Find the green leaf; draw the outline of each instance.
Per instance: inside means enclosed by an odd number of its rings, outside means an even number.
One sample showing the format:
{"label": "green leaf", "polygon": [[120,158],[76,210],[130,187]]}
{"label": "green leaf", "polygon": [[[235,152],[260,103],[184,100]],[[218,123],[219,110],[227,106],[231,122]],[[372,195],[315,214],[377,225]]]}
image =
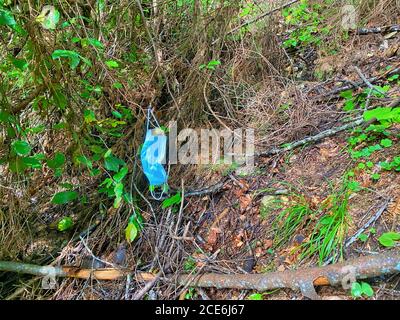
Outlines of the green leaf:
{"label": "green leaf", "polygon": [[113,176],[114,181],[119,182],[121,182],[128,172],[128,167],[126,166],[124,166],[118,173]]}
{"label": "green leaf", "polygon": [[57,225],[57,229],[62,232],[67,230],[71,228],[73,225],[73,221],[71,217],[64,217],[59,221]]}
{"label": "green leaf", "polygon": [[178,192],[173,196],[166,199],[162,202],[162,208],[165,209],[175,204],[179,204],[180,203],[182,199],[181,198],[181,194]]}
{"label": "green leaf", "polygon": [[104,47],[104,46],[101,41],[98,40],[94,38],[88,38],[87,40],[88,44],[92,45],[92,46],[97,48],[99,49],[103,49]]}
{"label": "green leaf", "polygon": [[124,185],[120,182],[114,186],[115,199],[114,202],[114,208],[118,208],[119,207],[122,200],[123,191],[124,189]]}
{"label": "green leaf", "polygon": [[362,282],[361,285],[361,289],[362,293],[368,296],[368,297],[372,297],[374,294],[374,292],[372,288],[368,283],[364,282]]}
{"label": "green leaf", "polygon": [[9,58],[14,66],[22,71],[24,71],[28,66],[28,62],[24,59],[17,59],[13,57]]}
{"label": "green leaf", "polygon": [[39,16],[37,16],[35,20],[40,23],[45,29],[54,30],[56,27],[58,23],[60,18],[60,14],[58,10],[53,6],[49,5],[45,5],[47,6],[44,6]]}
{"label": "green leaf", "polygon": [[54,170],[63,166],[65,162],[66,158],[64,154],[59,152],[57,152],[54,157],[54,159],[49,159],[46,161],[49,168],[53,169]]}
{"label": "green leaf", "polygon": [[366,168],[366,165],[363,163],[359,163],[357,167],[359,168],[357,169],[361,169],[361,170]]}
{"label": "green leaf", "polygon": [[61,86],[58,85],[54,87],[53,94],[53,99],[54,103],[59,109],[63,110],[67,107],[68,103],[67,97],[64,94],[61,89]]}
{"label": "green leaf", "polygon": [[19,141],[14,141],[12,144],[12,150],[18,155],[22,156],[26,155],[30,153],[31,149],[30,145],[25,141],[17,140]]}
{"label": "green leaf", "polygon": [[363,242],[367,241],[368,237],[368,235],[367,235],[363,233],[358,236],[359,240]]}
{"label": "green leaf", "polygon": [[263,300],[263,295],[260,293],[254,293],[250,295],[250,297],[249,295],[247,299],[250,300]]}
{"label": "green leaf", "polygon": [[371,178],[376,181],[380,179],[381,175],[377,173],[375,173],[371,175]]}
{"label": "green leaf", "polygon": [[138,233],[138,230],[134,223],[130,222],[129,222],[127,227],[125,230],[125,236],[128,243],[130,243],[134,241],[137,237]]}
{"label": "green leaf", "polygon": [[389,232],[382,234],[378,239],[379,243],[384,246],[387,247],[392,247],[395,245],[395,241],[399,241],[400,239],[400,233],[394,232]]}
{"label": "green leaf", "polygon": [[79,163],[83,164],[89,168],[90,169],[94,168],[93,167],[92,161],[85,156],[83,155],[81,155],[76,158],[79,162]]}
{"label": "green leaf", "polygon": [[347,100],[344,105],[344,111],[350,111],[354,109],[355,107],[355,105],[353,101],[351,100]]}
{"label": "green leaf", "polygon": [[74,191],[64,191],[55,194],[52,199],[51,202],[55,204],[65,204],[76,199],[78,197],[78,193]]}
{"label": "green leaf", "polygon": [[353,90],[347,90],[345,91],[344,91],[340,93],[340,97],[345,98],[347,100],[352,99],[353,95]]}
{"label": "green leaf", "polygon": [[108,68],[112,69],[114,68],[118,68],[119,66],[118,62],[114,60],[108,60],[104,63],[106,64]]}
{"label": "green leaf", "polygon": [[123,87],[123,86],[120,82],[116,82],[113,84],[113,88],[118,89],[122,89]]}
{"label": "green leaf", "polygon": [[71,68],[71,69],[75,69],[79,64],[81,57],[77,52],[69,50],[62,50],[56,49],[52,54],[52,59],[68,58],[69,60],[69,64]]}
{"label": "green leaf", "polygon": [[0,25],[12,26],[16,25],[16,22],[11,12],[7,10],[3,9],[0,9]]}
{"label": "green leaf", "polygon": [[375,118],[379,121],[396,121],[396,122],[400,121],[400,107],[394,108],[384,107],[380,107],[375,109],[365,111],[363,116],[365,121],[368,121],[374,118]]}
{"label": "green leaf", "polygon": [[22,159],[23,163],[28,167],[35,169],[43,168],[41,162],[37,159],[33,157],[25,157],[23,158]]}
{"label": "green leaf", "polygon": [[84,119],[85,123],[90,123],[98,121],[96,119],[96,117],[94,111],[86,109],[85,111],[84,109]]}
{"label": "green leaf", "polygon": [[391,139],[382,139],[380,143],[382,147],[387,147],[385,148],[391,147],[393,143]]}
{"label": "green leaf", "polygon": [[358,282],[354,282],[352,285],[351,290],[351,295],[356,298],[358,298],[362,296],[362,288],[360,284]]}
{"label": "green leaf", "polygon": [[118,172],[119,170],[119,166],[121,165],[125,165],[125,162],[118,158],[112,155],[110,155],[106,157],[104,162],[105,166],[106,169],[111,171]]}

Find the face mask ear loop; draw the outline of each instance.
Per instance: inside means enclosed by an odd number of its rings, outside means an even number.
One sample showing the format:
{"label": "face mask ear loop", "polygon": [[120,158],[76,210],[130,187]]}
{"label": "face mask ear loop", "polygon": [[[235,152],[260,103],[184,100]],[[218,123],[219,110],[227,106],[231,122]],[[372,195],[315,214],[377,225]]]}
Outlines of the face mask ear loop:
{"label": "face mask ear loop", "polygon": [[154,200],[159,201],[161,200],[164,194],[164,188],[161,193],[158,197],[157,197],[152,189],[150,192],[150,193]]}

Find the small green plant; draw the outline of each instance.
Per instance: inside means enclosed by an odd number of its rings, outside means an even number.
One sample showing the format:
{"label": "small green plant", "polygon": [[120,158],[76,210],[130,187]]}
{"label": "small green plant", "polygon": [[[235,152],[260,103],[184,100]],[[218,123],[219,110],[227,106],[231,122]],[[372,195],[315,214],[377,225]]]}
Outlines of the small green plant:
{"label": "small green plant", "polygon": [[179,192],[174,195],[166,199],[162,202],[162,208],[165,209],[170,207],[176,205],[180,204],[182,200],[181,193]]}
{"label": "small green plant", "polygon": [[387,247],[394,247],[397,241],[400,241],[400,233],[396,232],[388,232],[383,234],[377,239],[382,246]]}
{"label": "small green plant", "polygon": [[65,204],[74,200],[78,198],[78,193],[75,191],[62,191],[64,192],[59,192],[54,195],[51,201],[54,204]]}
{"label": "small green plant", "polygon": [[71,229],[73,225],[73,221],[72,218],[67,216],[68,217],[64,217],[58,222],[57,227],[57,229],[62,232]]}
{"label": "small green plant", "polygon": [[254,293],[250,295],[247,298],[247,300],[263,300],[263,294],[261,293]]}
{"label": "small green plant", "polygon": [[219,64],[220,66],[221,62],[218,60],[212,60],[210,61],[206,64],[202,64],[199,66],[199,70],[201,70],[205,69],[214,71]]}
{"label": "small green plant", "polygon": [[196,299],[198,295],[196,289],[197,288],[189,287],[185,295],[185,300],[191,300]]}
{"label": "small green plant", "polygon": [[275,233],[276,235],[274,241],[275,246],[279,246],[288,241],[295,233],[295,231],[301,228],[306,227],[307,223],[313,214],[313,212],[305,198],[301,196],[295,196],[294,200],[292,200],[292,203],[277,216],[274,223],[276,232]]}
{"label": "small green plant", "polygon": [[299,4],[283,9],[282,14],[285,20],[285,24],[289,27],[295,26],[297,28],[289,34],[289,38],[283,42],[284,47],[288,48],[320,43],[322,39],[320,34],[328,35],[329,31],[329,27],[321,27],[322,20],[324,20],[320,12],[322,7],[318,4],[311,4],[306,0],[302,0]]}
{"label": "small green plant", "polygon": [[348,202],[352,191],[349,187],[349,181],[345,179],[340,189],[329,197],[322,205],[319,210],[323,213],[318,219],[313,231],[310,236],[310,239],[302,245],[301,259],[317,254],[319,258],[319,264],[321,265],[328,257],[332,256],[335,260],[338,258],[342,258],[343,252],[343,243],[347,232],[349,216],[348,213]]}
{"label": "small green plant", "polygon": [[368,283],[364,282],[358,283],[360,282],[354,282],[351,287],[351,294],[353,298],[360,298],[363,296],[372,297],[374,293],[374,292],[372,288]]}
{"label": "small green plant", "polygon": [[129,217],[128,224],[125,230],[125,237],[128,243],[130,243],[134,241],[137,237],[139,233],[143,228],[143,223],[144,221],[142,215],[135,210],[133,214]]}
{"label": "small green plant", "polygon": [[183,267],[186,272],[190,272],[194,270],[196,267],[196,261],[194,257],[190,256],[188,256],[183,265]]}

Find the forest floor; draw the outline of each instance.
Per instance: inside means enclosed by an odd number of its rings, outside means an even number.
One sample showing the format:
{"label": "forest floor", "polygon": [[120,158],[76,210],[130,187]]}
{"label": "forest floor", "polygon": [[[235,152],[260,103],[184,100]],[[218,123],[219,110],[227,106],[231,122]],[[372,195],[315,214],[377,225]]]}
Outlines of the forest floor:
{"label": "forest floor", "polygon": [[[127,223],[114,208],[108,209],[97,203],[90,205],[66,206],[61,210],[45,201],[56,183],[39,176],[29,191],[30,202],[20,203],[21,208],[39,213],[34,229],[30,231],[31,242],[23,245],[16,243],[14,257],[39,264],[72,265],[88,268],[99,262],[98,267],[121,265],[155,274],[165,272],[142,296],[146,299],[247,299],[258,292],[251,290],[182,287],[174,285],[175,275],[186,272],[245,273],[262,273],[300,269],[364,255],[373,255],[389,250],[398,250],[398,244],[392,249],[383,246],[378,239],[384,232],[400,232],[400,176],[397,170],[382,170],[379,163],[391,161],[400,154],[400,124],[395,124],[384,132],[365,133],[362,129],[342,131],[319,140],[275,155],[256,156],[254,172],[242,175],[235,166],[213,165],[195,165],[174,167],[171,184],[175,189],[183,188],[181,204],[162,209],[159,202],[147,201],[148,208],[143,210],[144,228],[138,240],[128,245],[124,244],[124,229]],[[354,103],[368,103],[369,107],[387,105],[400,95],[398,77],[384,76],[373,84],[386,89],[386,97],[362,96],[367,87],[354,67],[358,67],[368,79],[384,74],[400,66],[400,32],[362,35],[351,37],[333,54],[319,60],[319,48],[311,48],[307,58],[295,52],[291,54],[292,63],[285,71],[293,80],[283,87],[271,82],[258,89],[249,102],[249,110],[244,116],[249,126],[256,129],[256,153],[269,150],[272,140],[274,145],[293,142],[348,123],[362,115],[363,110],[357,104],[353,110],[343,111],[349,95],[326,95],[332,90],[352,83],[364,83],[351,90],[350,97],[364,97]],[[43,290],[39,281],[28,276],[8,277],[0,291],[2,297],[70,299],[131,299],[144,285],[129,278],[112,281],[85,280],[67,278],[59,281],[56,290]],[[343,248],[332,249],[320,262],[317,254],[302,256],[304,245],[310,241],[320,215],[333,216],[333,201],[346,202],[342,235]],[[400,299],[400,274],[367,280],[375,292],[372,299]],[[285,232],[282,223],[297,205],[311,214],[294,227],[289,236],[280,240],[280,232]],[[51,224],[64,216],[67,210],[71,216],[83,217],[70,233],[59,234]],[[353,299],[349,290],[328,286],[319,288],[317,292],[324,299]],[[262,293],[262,299],[304,299],[301,293],[287,288]],[[85,186],[89,200],[93,195],[89,177],[72,172],[69,178],[77,185]],[[354,154],[376,144],[384,145],[367,155],[359,157]],[[190,195],[191,191],[216,185],[214,192],[203,192],[199,195]],[[74,241],[70,239],[92,225],[92,233]],[[52,141],[53,150],[63,149],[63,142],[61,137]],[[294,106],[302,109],[296,115],[288,114],[284,106]],[[160,269],[160,265],[173,272],[174,276]],[[362,236],[355,237],[347,246],[348,241],[361,230]],[[280,105],[271,111],[270,104]],[[94,255],[102,261],[90,260]],[[367,223],[375,215],[376,221]],[[363,133],[367,138],[359,138]]]}

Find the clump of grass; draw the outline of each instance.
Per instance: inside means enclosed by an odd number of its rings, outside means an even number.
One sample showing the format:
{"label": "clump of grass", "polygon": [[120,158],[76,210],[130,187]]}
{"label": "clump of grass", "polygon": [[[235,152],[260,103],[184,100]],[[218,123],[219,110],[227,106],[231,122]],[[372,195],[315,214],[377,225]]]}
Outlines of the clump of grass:
{"label": "clump of grass", "polygon": [[282,211],[275,219],[275,247],[281,246],[289,241],[292,236],[308,228],[311,229],[311,233],[307,238],[309,239],[302,244],[295,250],[300,252],[299,258],[302,260],[317,255],[319,264],[322,264],[331,256],[335,261],[343,256],[343,243],[347,232],[349,219],[348,212],[348,203],[351,190],[349,186],[349,182],[345,180],[340,189],[332,194],[316,208],[312,208],[311,206],[303,196],[296,196],[290,206]]}
{"label": "clump of grass", "polygon": [[313,212],[309,204],[303,196],[296,196],[292,203],[289,207],[285,209],[276,217],[275,224],[276,235],[274,240],[275,246],[279,246],[289,241],[296,231],[300,229],[305,227],[308,223],[309,219]]}
{"label": "clump of grass", "polygon": [[345,181],[340,189],[335,193],[328,197],[321,207],[322,215],[318,220],[310,236],[309,240],[302,245],[302,252],[299,259],[301,259],[313,256],[314,254],[318,254],[318,260],[320,265],[330,257],[335,261],[339,258],[343,258],[343,243],[347,232],[349,219],[348,210],[348,203],[351,192],[347,181]]}

